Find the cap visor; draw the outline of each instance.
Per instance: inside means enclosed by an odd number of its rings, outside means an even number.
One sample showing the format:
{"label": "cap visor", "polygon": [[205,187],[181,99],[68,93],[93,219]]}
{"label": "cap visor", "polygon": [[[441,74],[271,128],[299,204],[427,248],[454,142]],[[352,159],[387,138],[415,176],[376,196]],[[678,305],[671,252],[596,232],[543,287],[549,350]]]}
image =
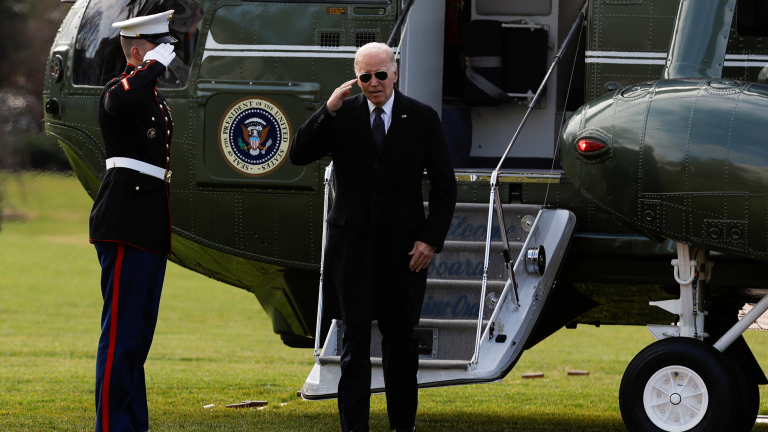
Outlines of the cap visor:
{"label": "cap visor", "polygon": [[172,36],[162,36],[164,37],[156,38],[146,38],[146,40],[150,42],[155,44],[170,43],[174,43],[178,42],[178,40]]}

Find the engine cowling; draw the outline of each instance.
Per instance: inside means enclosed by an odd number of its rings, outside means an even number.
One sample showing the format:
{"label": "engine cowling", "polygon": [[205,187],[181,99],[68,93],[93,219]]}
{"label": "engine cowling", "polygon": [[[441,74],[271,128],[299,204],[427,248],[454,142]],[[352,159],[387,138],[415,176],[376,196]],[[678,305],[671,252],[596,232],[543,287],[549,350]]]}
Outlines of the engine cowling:
{"label": "engine cowling", "polygon": [[637,84],[593,100],[576,111],[561,130],[561,161],[567,176],[585,196],[623,222],[653,238],[667,238],[720,251],[768,259],[768,86],[725,79],[698,79],[666,80]]}

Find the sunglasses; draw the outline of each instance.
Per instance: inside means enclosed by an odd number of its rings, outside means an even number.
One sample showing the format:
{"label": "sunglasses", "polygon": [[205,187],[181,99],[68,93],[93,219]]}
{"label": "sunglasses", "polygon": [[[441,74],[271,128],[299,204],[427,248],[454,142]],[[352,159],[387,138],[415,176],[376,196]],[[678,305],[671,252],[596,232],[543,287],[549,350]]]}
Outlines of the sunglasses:
{"label": "sunglasses", "polygon": [[384,81],[388,79],[388,73],[385,71],[378,71],[373,74],[369,73],[365,73],[361,74],[358,76],[359,80],[363,83],[368,83],[372,78],[374,76],[380,81]]}

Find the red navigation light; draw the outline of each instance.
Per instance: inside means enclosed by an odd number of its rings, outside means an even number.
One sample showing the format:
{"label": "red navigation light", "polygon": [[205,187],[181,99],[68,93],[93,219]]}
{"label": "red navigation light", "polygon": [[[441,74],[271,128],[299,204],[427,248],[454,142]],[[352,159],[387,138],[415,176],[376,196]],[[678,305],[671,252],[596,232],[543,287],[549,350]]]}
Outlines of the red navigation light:
{"label": "red navigation light", "polygon": [[598,141],[590,139],[584,138],[577,141],[577,149],[582,153],[592,153],[597,152],[606,148],[606,145]]}

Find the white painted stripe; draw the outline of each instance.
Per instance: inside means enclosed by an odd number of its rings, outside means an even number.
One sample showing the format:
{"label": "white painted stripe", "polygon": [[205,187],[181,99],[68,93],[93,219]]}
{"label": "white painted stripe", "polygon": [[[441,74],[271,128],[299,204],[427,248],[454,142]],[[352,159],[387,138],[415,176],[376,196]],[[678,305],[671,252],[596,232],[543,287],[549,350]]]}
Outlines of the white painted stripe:
{"label": "white painted stripe", "polygon": [[604,51],[586,51],[586,57],[616,57],[639,58],[666,58],[668,53],[660,52],[626,52]]}
{"label": "white painted stripe", "polygon": [[768,66],[768,62],[746,61],[725,61],[724,64],[725,67],[763,67]]}
{"label": "white painted stripe", "polygon": [[268,51],[223,51],[209,50],[205,49],[203,57],[203,61],[207,58],[212,56],[227,57],[285,57],[308,58],[343,58],[354,59],[355,53],[314,52],[290,52]]}
{"label": "white painted stripe", "polygon": [[729,54],[724,58],[727,60],[753,60],[760,61],[758,60],[768,61],[768,55],[746,54],[747,55],[735,54]]}
{"label": "white painted stripe", "polygon": [[257,45],[235,44],[221,44],[216,42],[210,30],[206,39],[205,50],[220,50],[251,51],[303,51],[326,52],[356,52],[358,48],[353,46],[328,47],[296,45]]}
{"label": "white painted stripe", "polygon": [[586,58],[586,63],[618,64],[634,64],[657,65],[665,65],[666,60],[644,59],[633,59],[611,58]]}

